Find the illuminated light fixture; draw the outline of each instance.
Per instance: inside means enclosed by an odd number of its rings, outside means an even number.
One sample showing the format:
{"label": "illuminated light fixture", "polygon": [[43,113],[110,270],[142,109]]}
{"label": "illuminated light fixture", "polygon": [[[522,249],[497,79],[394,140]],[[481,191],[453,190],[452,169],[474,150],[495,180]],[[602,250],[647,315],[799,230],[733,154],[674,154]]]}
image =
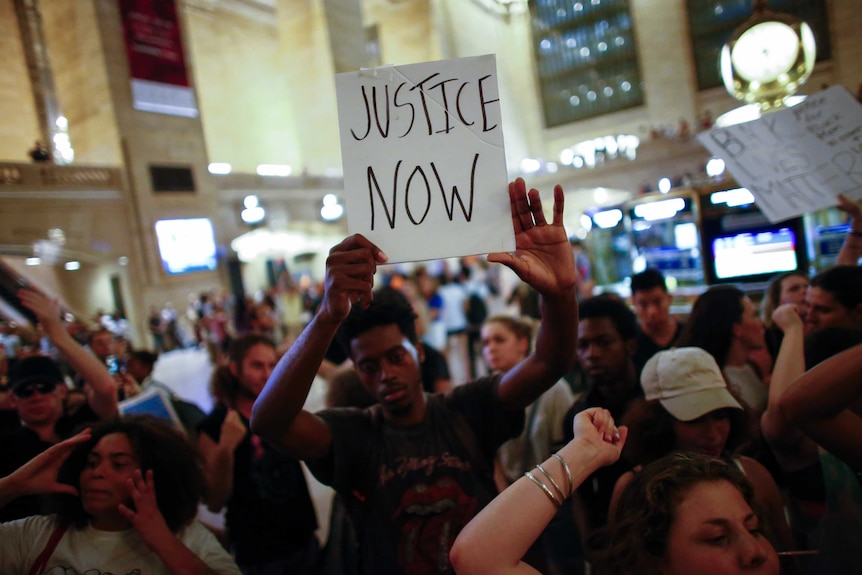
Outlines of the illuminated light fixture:
{"label": "illuminated light fixture", "polygon": [[588,215],[582,213],[580,220],[581,227],[585,229],[588,233],[592,229],[593,221]]}
{"label": "illuminated light fixture", "polygon": [[594,201],[599,204],[606,202],[608,199],[608,193],[605,187],[597,187],[594,192]]}
{"label": "illuminated light fixture", "polygon": [[533,173],[538,172],[541,168],[541,162],[538,160],[530,158],[523,158],[520,165],[522,173]]}
{"label": "illuminated light fixture", "polygon": [[249,195],[244,198],[243,203],[244,208],[241,212],[241,219],[246,223],[251,225],[259,223],[265,218],[266,213],[263,207],[259,205],[259,201],[256,195]]}
{"label": "illuminated light fixture", "polygon": [[324,220],[329,222],[338,220],[343,215],[344,209],[340,204],[336,195],[328,192],[323,199],[323,205],[320,211],[321,218]]}
{"label": "illuminated light fixture", "polygon": [[670,179],[666,177],[662,177],[658,182],[658,187],[660,192],[664,194],[668,193],[672,187],[672,183]]}
{"label": "illuminated light fixture", "polygon": [[705,168],[706,172],[709,177],[716,177],[720,176],[724,173],[725,169],[725,163],[723,159],[712,157],[707,163]]}
{"label": "illuminated light fixture", "polygon": [[648,221],[653,221],[670,218],[674,217],[677,213],[685,208],[685,200],[682,198],[673,198],[671,199],[642,204],[635,206],[634,211],[635,215]]}
{"label": "illuminated light fixture", "polygon": [[[715,126],[720,128],[753,121],[761,118],[761,106],[758,104],[748,104],[733,109],[717,117],[715,121]],[[785,98],[784,105],[787,109],[794,106],[805,100],[806,95],[795,95]]]}
{"label": "illuminated light fixture", "polygon": [[55,122],[55,126],[60,130],[64,131],[68,129],[68,119],[64,116],[61,115],[56,118]]}
{"label": "illuminated light fixture", "polygon": [[262,164],[257,166],[256,171],[258,175],[265,176],[270,176],[287,177],[292,173],[292,169],[290,165],[267,164]]}
{"label": "illuminated light fixture", "polygon": [[120,256],[118,259],[118,263],[120,266],[124,266],[128,265],[129,259],[127,256]]}
{"label": "illuminated light fixture", "polygon": [[637,151],[640,141],[636,135],[611,135],[595,138],[581,142],[560,151],[560,162],[565,165],[571,165],[579,169],[584,167],[593,168],[610,160],[621,158],[632,160],[636,159]]}
{"label": "illuminated light fixture", "polygon": [[222,162],[216,162],[208,164],[208,170],[211,174],[222,175],[230,174],[232,170],[231,164]]}
{"label": "illuminated light fixture", "polygon": [[737,188],[733,189],[714,192],[710,196],[710,201],[712,205],[725,204],[730,207],[749,205],[755,202],[755,198],[751,192],[745,188]]}
{"label": "illuminated light fixture", "polygon": [[593,221],[599,228],[608,229],[616,227],[622,219],[623,215],[621,209],[612,209],[595,213],[592,217]]}
{"label": "illuminated light fixture", "polygon": [[548,173],[552,174],[557,173],[558,169],[558,165],[556,163],[552,162],[547,162],[545,165],[545,171]]}
{"label": "illuminated light fixture", "polygon": [[37,266],[41,264],[41,258],[37,257],[29,257],[25,259],[25,265],[30,266]]}
{"label": "illuminated light fixture", "polygon": [[48,238],[50,241],[59,245],[64,245],[66,240],[64,231],[59,228],[52,228],[47,231]]}
{"label": "illuminated light fixture", "polygon": [[81,265],[79,261],[69,261],[67,262],[66,262],[64,267],[68,271],[76,271],[80,269]]}

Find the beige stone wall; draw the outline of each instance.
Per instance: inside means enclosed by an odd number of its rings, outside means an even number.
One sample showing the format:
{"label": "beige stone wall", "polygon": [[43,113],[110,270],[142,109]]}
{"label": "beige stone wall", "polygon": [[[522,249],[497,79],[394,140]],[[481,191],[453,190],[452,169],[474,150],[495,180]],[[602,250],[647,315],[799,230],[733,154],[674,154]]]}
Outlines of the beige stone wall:
{"label": "beige stone wall", "polygon": [[860,30],[862,30],[862,0],[831,0],[829,4],[830,12],[830,26],[832,38],[832,57],[835,82],[844,85],[851,93],[856,94],[862,84],[862,42],[860,42]]}
{"label": "beige stone wall", "polygon": [[382,52],[382,64],[400,65],[430,61],[441,59],[438,37],[433,28],[429,0],[406,0],[394,3],[387,0],[365,0],[363,14],[366,26],[377,25]]}
{"label": "beige stone wall", "polygon": [[25,56],[12,0],[0,0],[0,78],[0,160],[11,161],[30,161],[27,152],[32,146],[35,140],[41,137],[39,124],[36,114],[33,97],[27,72]]}
{"label": "beige stone wall", "polygon": [[302,157],[288,97],[289,87],[279,54],[279,45],[274,15],[269,23],[217,8],[212,11],[186,9],[187,49],[193,56],[193,70],[201,115],[204,120],[204,131],[209,160],[213,162],[229,162],[236,172],[254,173],[258,164],[287,164],[295,167],[300,166]]}
{"label": "beige stone wall", "polygon": [[60,109],[69,121],[69,134],[75,154],[75,163],[108,166],[120,166],[123,162],[119,134],[117,130],[99,35],[94,32],[95,15],[93,1],[53,2],[40,1],[39,5],[42,15],[44,31]]}
{"label": "beige stone wall", "polygon": [[279,47],[279,57],[284,67],[284,76],[287,83],[287,99],[295,120],[296,137],[301,151],[300,164],[311,173],[321,174],[333,169],[341,171],[341,160],[333,66],[329,45],[328,34],[321,0],[276,0]]}

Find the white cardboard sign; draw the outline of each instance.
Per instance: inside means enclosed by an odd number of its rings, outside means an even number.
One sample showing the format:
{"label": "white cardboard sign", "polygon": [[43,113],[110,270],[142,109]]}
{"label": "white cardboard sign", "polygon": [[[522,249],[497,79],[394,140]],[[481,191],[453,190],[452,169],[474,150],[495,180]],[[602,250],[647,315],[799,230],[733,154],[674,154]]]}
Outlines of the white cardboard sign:
{"label": "white cardboard sign", "polygon": [[495,55],[466,58],[401,66],[384,67],[336,75],[336,82],[347,216],[350,233],[361,233],[387,253],[390,263],[462,256],[514,250],[515,244],[507,191],[507,179]]}
{"label": "white cardboard sign", "polygon": [[836,205],[839,192],[852,199],[862,198],[862,107],[842,86],[836,86],[810,96],[803,102],[791,108],[768,114],[755,121],[711,130],[697,136],[700,141],[711,153],[725,161],[727,169],[740,184],[752,192],[760,209],[771,222],[778,222],[815,210]]}

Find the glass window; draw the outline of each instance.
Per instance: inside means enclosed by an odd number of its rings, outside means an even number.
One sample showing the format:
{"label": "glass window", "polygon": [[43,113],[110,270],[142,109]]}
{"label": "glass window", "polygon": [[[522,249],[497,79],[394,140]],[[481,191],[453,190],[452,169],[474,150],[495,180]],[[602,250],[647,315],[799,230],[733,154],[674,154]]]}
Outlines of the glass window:
{"label": "glass window", "polygon": [[546,127],[552,127],[644,104],[644,99],[637,56],[633,22],[630,13],[628,0],[531,0],[530,5],[534,54],[540,87]]}
{"label": "glass window", "polygon": [[[699,90],[704,90],[722,85],[719,69],[719,57],[721,49],[736,28],[750,17],[752,0],[687,0],[689,22]],[[772,11],[795,15],[809,24],[815,37],[817,48],[817,62],[831,59],[831,49],[828,25],[826,3],[821,0],[771,0],[768,5]]]}

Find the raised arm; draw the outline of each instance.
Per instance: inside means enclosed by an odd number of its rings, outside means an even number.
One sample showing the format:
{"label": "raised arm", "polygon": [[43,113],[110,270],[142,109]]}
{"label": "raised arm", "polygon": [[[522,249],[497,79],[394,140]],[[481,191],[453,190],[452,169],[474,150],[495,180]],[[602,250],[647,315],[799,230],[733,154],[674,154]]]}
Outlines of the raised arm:
{"label": "raised arm", "polygon": [[856,470],[862,469],[862,418],[847,407],[862,395],[862,343],[824,361],[808,371],[791,384],[779,403],[779,407],[787,418],[801,427],[805,433],[821,446],[843,460]]}
{"label": "raised arm", "polygon": [[255,402],[250,422],[252,432],[281,447],[292,456],[298,459],[317,458],[327,454],[332,440],[329,429],[320,418],[302,409],[314,378],[341,323],[347,317],[353,304],[368,305],[371,301],[374,275],[377,265],[386,262],[386,255],[362,235],[352,235],[331,250],[326,263],[326,274],[323,299],[316,315],[276,366],[265,387]]}
{"label": "raised arm", "polygon": [[783,332],[783,338],[775,363],[769,388],[767,408],[761,417],[761,431],[775,454],[780,465],[787,471],[794,471],[817,461],[819,457],[817,446],[798,426],[788,421],[779,407],[780,402],[789,386],[805,372],[804,345],[804,325],[795,304],[785,304],[778,307],[772,314],[773,321]]}
{"label": "raised arm", "polygon": [[118,399],[117,384],[102,362],[74,340],[62,324],[58,301],[32,288],[19,290],[18,295],[23,305],[35,313],[46,334],[67,361],[70,367],[86,381],[85,391],[89,405],[99,417],[105,419],[114,417],[118,414],[117,407]]}
{"label": "raised arm", "polygon": [[89,428],[68,439],[53,445],[17,469],[10,475],[0,479],[0,507],[21,496],[54,493],[78,494],[74,486],[57,482],[57,474],[60,467],[66,458],[78,444],[87,441],[91,438]]}
{"label": "raised arm", "polygon": [[216,553],[210,553],[206,560],[198,555],[170,530],[157,504],[152,470],[147,470],[145,475],[138,469],[127,482],[134,505],[119,504],[119,510],[132,525],[149,548],[158,555],[169,572],[174,575],[240,575],[240,571],[224,550],[219,548]]}
{"label": "raised arm", "polygon": [[500,388],[500,400],[507,409],[525,408],[573,367],[578,319],[576,297],[576,274],[573,254],[563,225],[564,195],[560,185],[554,187],[553,222],[546,223],[539,192],[533,188],[527,193],[524,180],[519,178],[508,186],[517,250],[513,253],[497,253],[488,255],[488,261],[501,263],[509,267],[525,282],[529,284],[541,294],[542,318],[533,353],[502,377]]}
{"label": "raised arm", "polygon": [[859,258],[862,257],[862,206],[857,202],[849,199],[839,194],[837,207],[848,214],[850,218],[850,230],[843,243],[836,260],[836,265],[849,265],[854,266],[858,265]]}
{"label": "raised arm", "polygon": [[233,490],[235,451],[243,440],[247,430],[238,412],[232,409],[227,414],[220,428],[220,436],[217,443],[208,435],[204,431],[198,435],[198,450],[202,457],[204,464],[204,473],[207,486],[204,501],[210,511],[217,513],[225,506]]}
{"label": "raised arm", "polygon": [[556,494],[555,483],[563,492],[563,498],[567,497],[596,469],[612,463],[618,459],[626,437],[626,428],[621,428],[617,431],[609,412],[598,407],[579,413],[575,419],[575,438],[560,450],[557,454],[566,464],[571,476],[570,482],[562,463],[553,456],[541,464],[553,481],[536,468],[530,472],[545,488],[526,476],[513,483],[468,523],[458,536],[449,556],[457,575],[532,575],[538,572],[521,560],[529,548],[538,538],[556,513],[558,505],[551,502],[549,494]]}

